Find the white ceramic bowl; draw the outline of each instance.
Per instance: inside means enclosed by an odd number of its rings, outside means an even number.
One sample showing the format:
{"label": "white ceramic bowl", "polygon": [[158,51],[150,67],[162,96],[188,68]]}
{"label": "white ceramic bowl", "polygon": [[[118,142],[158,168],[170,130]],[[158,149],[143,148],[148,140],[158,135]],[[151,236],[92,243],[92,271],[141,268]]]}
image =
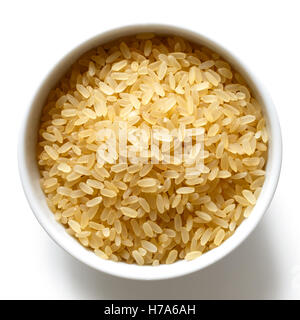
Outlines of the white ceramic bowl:
{"label": "white ceramic bowl", "polygon": [[[48,74],[38,90],[23,120],[20,136],[18,151],[19,169],[24,190],[30,205],[36,217],[41,225],[55,242],[77,259],[95,269],[109,274],[130,279],[151,280],[166,279],[185,275],[202,269],[214,263],[228,254],[245,240],[257,225],[266,211],[273,197],[278,181],[281,167],[282,147],[280,126],[274,106],[271,99],[264,88],[252,72],[248,69],[246,65],[226,49],[215,42],[196,32],[168,25],[135,25],[118,28],[101,34],[81,44],[64,57]],[[218,53],[242,74],[252,89],[254,94],[262,106],[270,136],[266,174],[266,179],[260,196],[249,218],[243,221],[234,234],[219,247],[204,254],[199,258],[190,262],[184,261],[179,261],[171,265],[147,266],[130,265],[125,263],[103,260],[97,257],[93,252],[86,249],[67,233],[62,225],[55,221],[53,213],[49,209],[39,183],[39,172],[36,159],[36,151],[37,133],[41,111],[50,88],[54,86],[61,76],[65,73],[72,63],[88,50],[104,43],[123,36],[135,34],[142,32],[155,32],[159,34],[175,34],[206,46]]]}

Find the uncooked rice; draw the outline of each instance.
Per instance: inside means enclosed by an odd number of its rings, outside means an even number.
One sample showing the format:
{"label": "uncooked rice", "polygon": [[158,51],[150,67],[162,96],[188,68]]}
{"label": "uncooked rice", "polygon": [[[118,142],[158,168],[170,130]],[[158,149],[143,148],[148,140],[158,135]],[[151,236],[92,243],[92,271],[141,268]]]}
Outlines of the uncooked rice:
{"label": "uncooked rice", "polygon": [[[192,260],[222,244],[251,213],[264,183],[268,144],[268,135],[261,108],[243,78],[215,52],[176,36],[164,37],[148,33],[117,40],[89,51],[78,60],[50,93],[42,113],[38,145],[38,163],[41,175],[41,183],[49,207],[53,212],[56,220],[66,227],[67,232],[102,259],[147,265],[171,264],[180,259]],[[164,150],[174,150],[181,145],[186,134],[184,126],[188,129],[202,129],[204,133],[203,167],[198,169],[173,156],[168,164],[141,163],[117,163],[122,154],[111,152],[99,161],[97,153],[106,138],[98,130],[109,128],[115,130],[122,121],[127,123],[129,133],[139,128],[150,129],[161,128],[160,132],[154,133],[154,138],[161,143],[166,142],[171,143]],[[148,159],[152,155],[161,160],[163,155],[157,148],[142,156]],[[165,132],[171,129],[179,129],[177,142]],[[130,146],[137,146],[133,135],[129,135]]]}

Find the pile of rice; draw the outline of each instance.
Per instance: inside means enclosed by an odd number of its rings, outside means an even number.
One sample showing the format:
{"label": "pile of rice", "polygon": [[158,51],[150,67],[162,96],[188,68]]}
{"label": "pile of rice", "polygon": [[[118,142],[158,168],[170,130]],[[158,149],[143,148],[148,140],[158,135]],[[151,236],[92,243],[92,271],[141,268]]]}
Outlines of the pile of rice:
{"label": "pile of rice", "polygon": [[[261,109],[244,80],[216,53],[178,37],[162,37],[151,34],[141,34],[136,36],[124,38],[91,50],[82,56],[49,94],[41,119],[38,146],[38,163],[41,175],[41,185],[46,196],[49,208],[53,211],[56,220],[65,225],[67,232],[101,258],[143,265],[170,264],[179,259],[191,260],[218,246],[227,239],[250,213],[260,193],[264,181],[268,136]],[[169,163],[118,163],[119,154],[115,155],[115,161],[98,161],[97,150],[105,141],[105,136],[99,137],[99,130],[105,128],[117,129],[119,123],[125,121],[132,132],[137,128],[203,128],[204,136],[203,166],[196,168],[191,166],[188,161],[172,158]],[[171,149],[176,147],[172,139]]]}

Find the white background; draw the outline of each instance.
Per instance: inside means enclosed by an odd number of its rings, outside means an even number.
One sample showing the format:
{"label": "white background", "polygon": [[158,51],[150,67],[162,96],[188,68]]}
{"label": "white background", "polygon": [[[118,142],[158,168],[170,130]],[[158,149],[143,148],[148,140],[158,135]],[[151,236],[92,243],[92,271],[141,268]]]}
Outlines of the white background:
{"label": "white background", "polygon": [[[0,87],[1,147],[0,152],[1,172],[0,193],[1,197],[0,248],[0,299],[140,299],[144,298],[173,299],[300,299],[300,249],[299,180],[300,80],[300,43],[299,39],[300,23],[300,1],[292,1],[245,1],[195,1],[157,0],[69,1],[10,1],[1,1],[0,10]],[[234,252],[216,264],[202,271],[182,278],[164,281],[146,282],[118,279],[101,274],[80,263],[66,253],[51,240],[37,222],[27,203],[20,183],[17,165],[17,137],[23,114],[38,86],[49,70],[64,54],[83,41],[105,30],[122,25],[141,22],[160,22],[178,25],[197,31],[221,43],[247,63],[269,90],[277,108],[282,128],[284,149],[283,166],[280,182],[274,199],[264,219],[250,237]]]}

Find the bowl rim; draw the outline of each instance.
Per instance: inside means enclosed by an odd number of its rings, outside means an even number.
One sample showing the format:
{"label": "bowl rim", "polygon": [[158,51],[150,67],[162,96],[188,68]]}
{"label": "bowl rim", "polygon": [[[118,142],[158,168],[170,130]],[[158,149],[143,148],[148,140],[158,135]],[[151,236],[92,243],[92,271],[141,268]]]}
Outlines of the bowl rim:
{"label": "bowl rim", "polygon": [[[250,234],[255,228],[267,210],[274,195],[280,175],[282,159],[282,139],[279,121],[275,107],[267,91],[255,75],[251,69],[232,52],[216,41],[203,35],[197,31],[169,24],[153,23],[145,23],[143,24],[132,24],[108,29],[82,42],[73,48],[53,66],[43,79],[25,113],[19,134],[18,147],[18,162],[19,172],[24,192],[31,208],[37,220],[52,239],[67,252],[80,261],[96,270],[118,277],[137,280],[163,280],[183,276],[203,269],[215,263],[227,255],[240,245]],[[106,42],[104,39],[116,39],[124,35],[136,34],[142,32],[152,32],[160,34],[177,34],[188,39],[198,39],[195,41],[214,50],[231,63],[249,79],[250,85],[260,97],[269,126],[271,144],[268,151],[267,171],[266,180],[263,186],[262,191],[250,217],[244,220],[232,236],[219,247],[209,251],[199,258],[189,262],[182,260],[170,265],[150,266],[140,266],[106,260],[101,260],[93,254],[96,259],[84,254],[75,245],[71,245],[50,225],[41,205],[42,199],[35,194],[32,180],[27,165],[27,151],[25,138],[31,120],[33,107],[43,87],[52,74],[56,72],[61,64],[72,64],[69,59],[77,53],[75,60],[84,52],[91,48]],[[77,246],[87,251],[83,246],[76,242]],[[71,238],[65,231],[66,236]]]}

